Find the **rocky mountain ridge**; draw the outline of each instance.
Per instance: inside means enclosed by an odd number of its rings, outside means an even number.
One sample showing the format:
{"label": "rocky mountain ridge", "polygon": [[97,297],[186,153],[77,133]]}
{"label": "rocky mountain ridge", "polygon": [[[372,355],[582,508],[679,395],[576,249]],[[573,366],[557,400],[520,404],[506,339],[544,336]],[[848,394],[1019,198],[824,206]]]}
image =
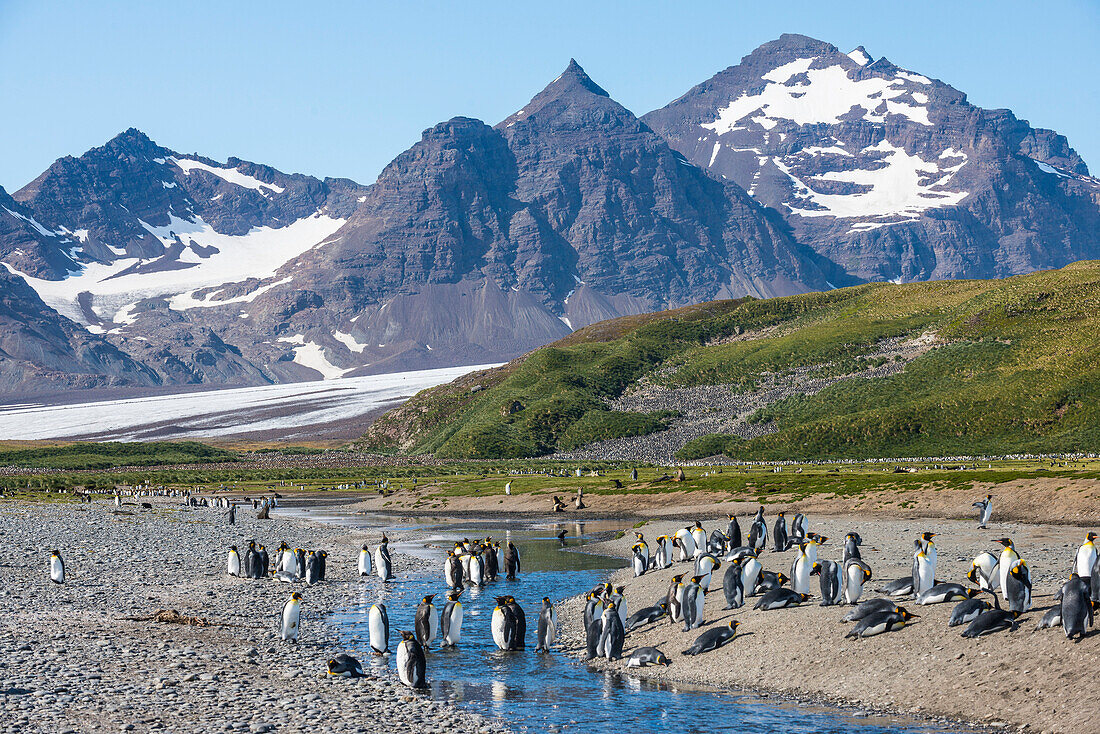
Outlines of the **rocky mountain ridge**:
{"label": "rocky mountain ridge", "polygon": [[434,126],[367,186],[343,179],[317,179],[234,158],[224,162],[163,148],[134,128],[79,157],[64,157],[11,197],[0,189],[0,262],[6,280],[24,283],[5,301],[6,346],[0,354],[0,390],[24,392],[70,386],[129,384],[263,384],[507,360],[597,321],[724,298],[784,296],[874,281],[1006,276],[1100,256],[1100,186],[1062,136],[1019,122],[1009,111],[976,109],[956,90],[857,49],[848,54],[815,39],[784,35],[665,107],[639,118],[614,100],[574,62],[524,107],[495,126],[461,116]]}

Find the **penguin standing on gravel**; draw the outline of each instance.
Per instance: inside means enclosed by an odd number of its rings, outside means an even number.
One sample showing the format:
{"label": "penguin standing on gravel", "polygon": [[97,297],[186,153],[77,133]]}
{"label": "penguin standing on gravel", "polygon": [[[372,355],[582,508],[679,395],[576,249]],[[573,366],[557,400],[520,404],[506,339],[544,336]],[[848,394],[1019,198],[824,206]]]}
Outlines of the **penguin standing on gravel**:
{"label": "penguin standing on gravel", "polygon": [[684,584],[681,581],[686,574],[682,573],[671,577],[666,597],[670,619],[674,623],[682,621],[682,604]]}
{"label": "penguin standing on gravel", "polygon": [[1092,626],[1094,619],[1093,608],[1090,598],[1090,588],[1078,574],[1074,572],[1061,590],[1061,623],[1067,639],[1072,639],[1076,636],[1078,642],[1084,638],[1088,627]]}
{"label": "penguin standing on gravel", "polygon": [[705,599],[705,595],[699,583],[701,577],[693,576],[688,583],[684,585],[683,594],[683,599],[681,604],[684,623],[683,632],[702,626],[703,622],[703,611]]}
{"label": "penguin standing on gravel", "polygon": [[985,499],[974,502],[972,506],[978,508],[979,529],[986,529],[987,525],[991,518],[992,508],[992,502],[993,496],[990,494],[985,497]]}
{"label": "penguin standing on gravel", "polygon": [[426,669],[426,661],[423,649],[413,633],[408,631],[401,631],[402,639],[398,646],[396,660],[396,664],[399,680],[408,687],[415,689],[422,689],[427,688],[425,675]]}
{"label": "penguin standing on gravel", "polygon": [[361,549],[358,559],[358,572],[360,577],[368,576],[372,575],[373,571],[372,557],[368,545],[364,544]]}
{"label": "penguin standing on gravel", "polygon": [[774,524],[773,529],[773,548],[775,552],[785,552],[788,548],[788,531],[785,516],[785,512],[780,511]]}
{"label": "penguin standing on gravel", "polygon": [[648,559],[642,550],[644,543],[635,543],[632,547],[632,565],[633,573],[635,578],[645,574],[648,569]]}
{"label": "penguin standing on gravel", "polygon": [[1076,553],[1073,571],[1080,577],[1087,578],[1091,576],[1093,568],[1097,562],[1098,556],[1098,552],[1094,542],[1098,536],[1095,532],[1089,532],[1086,536],[1085,540]]}
{"label": "penguin standing on gravel", "polygon": [[376,656],[389,655],[389,625],[388,612],[385,604],[380,602],[372,605],[368,617],[369,637],[372,653]]}
{"label": "penguin standing on gravel", "polygon": [[721,562],[713,554],[707,553],[697,558],[695,564],[695,572],[700,578],[700,584],[705,594],[709,589],[713,571],[718,570],[721,566]]}
{"label": "penguin standing on gravel", "polygon": [[759,553],[765,548],[768,539],[766,525],[763,518],[764,508],[761,506],[758,510],[751,525],[748,538],[748,546]]}
{"label": "penguin standing on gravel", "polygon": [[65,581],[65,570],[64,563],[60,551],[55,549],[51,552],[50,559],[50,578],[53,583],[62,585]]}
{"label": "penguin standing on gravel", "polygon": [[998,561],[998,569],[1002,598],[1008,600],[1007,589],[1007,582],[1011,570],[1021,558],[1021,557],[1015,548],[1012,540],[1008,537],[997,540],[1004,548],[1000,554]]}
{"label": "penguin standing on gravel", "polygon": [[520,554],[518,548],[509,540],[507,544],[507,549],[504,555],[504,567],[507,580],[515,580],[516,576],[521,570]]}
{"label": "penguin standing on gravel", "polygon": [[861,536],[855,532],[850,532],[846,534],[842,559],[842,563],[852,559],[861,559],[861,553],[859,549],[862,544]]}
{"label": "penguin standing on gravel", "polygon": [[554,642],[556,635],[556,613],[549,597],[544,597],[542,601],[542,608],[540,612],[537,627],[537,641],[536,652],[549,652]]}
{"label": "penguin standing on gravel", "polygon": [[280,639],[284,641],[297,643],[299,637],[300,625],[301,603],[302,595],[298,592],[294,592],[288,601],[284,604],[280,619]]}
{"label": "penguin standing on gravel", "polygon": [[1006,580],[1006,598],[1010,610],[1021,613],[1027,612],[1031,608],[1032,586],[1029,570],[1025,561],[1019,560],[1011,569]]}
{"label": "penguin standing on gravel", "polygon": [[810,581],[815,569],[819,564],[813,561],[807,553],[808,543],[804,542],[799,545],[799,555],[792,564],[791,570],[792,588],[795,592],[802,593],[808,593],[810,588]]}
{"label": "penguin standing on gravel", "polygon": [[742,546],[742,536],[741,529],[735,515],[731,514],[727,514],[728,522],[726,532],[727,541],[730,548],[736,548]]}
{"label": "penguin standing on gravel", "polygon": [[241,577],[241,570],[242,566],[240,556],[236,545],[232,545],[228,553],[227,568],[228,575],[237,577]]}
{"label": "penguin standing on gravel", "polygon": [[258,578],[267,578],[270,564],[270,559],[268,553],[264,545],[258,545]]}
{"label": "penguin standing on gravel", "polygon": [[621,657],[625,639],[625,633],[622,621],[613,602],[610,602],[602,617],[602,630],[597,649],[598,655],[610,660],[617,660]]}
{"label": "penguin standing on gravel", "polygon": [[384,582],[392,581],[395,577],[393,571],[392,562],[388,546],[388,537],[383,533],[381,540],[375,551],[375,561],[378,576]]}
{"label": "penguin standing on gravel", "polygon": [[850,604],[858,604],[864,586],[872,577],[872,570],[863,560],[851,559],[844,564],[844,590],[843,594],[845,603]]}
{"label": "penguin standing on gravel", "polygon": [[967,573],[966,578],[983,590],[992,592],[995,588],[999,563],[997,556],[987,551],[984,551],[973,559],[971,568]]}
{"label": "penguin standing on gravel", "polygon": [[844,582],[843,569],[840,563],[827,560],[815,564],[815,568],[811,571],[811,575],[819,575],[820,592],[822,597],[821,606],[829,606],[841,604],[843,600],[843,590]]}
{"label": "penguin standing on gravel", "polygon": [[698,558],[703,554],[708,552],[708,540],[706,532],[698,520],[690,530],[691,536],[695,546],[693,558]]}
{"label": "penguin standing on gravel", "polygon": [[725,597],[727,610],[740,608],[744,603],[744,587],[742,581],[742,573],[741,562],[738,560],[728,562],[727,568],[723,576],[723,592]]}

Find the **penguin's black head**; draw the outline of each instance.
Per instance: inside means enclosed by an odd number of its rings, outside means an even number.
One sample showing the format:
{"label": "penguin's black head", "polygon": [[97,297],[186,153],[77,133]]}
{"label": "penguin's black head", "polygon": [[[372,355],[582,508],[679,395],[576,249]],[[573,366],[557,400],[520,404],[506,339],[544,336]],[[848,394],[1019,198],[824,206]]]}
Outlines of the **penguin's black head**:
{"label": "penguin's black head", "polygon": [[1006,548],[1013,548],[1013,542],[1010,538],[1006,538],[1002,538],[995,541],[1000,544]]}
{"label": "penguin's black head", "polygon": [[433,599],[435,595],[427,595],[423,597],[422,603],[427,604],[431,604]]}
{"label": "penguin's black head", "polygon": [[1089,532],[1086,536],[1086,542],[1090,542],[1096,539],[1098,535],[1094,532]]}
{"label": "penguin's black head", "polygon": [[780,585],[786,584],[790,580],[787,576],[780,571],[777,575],[777,579]]}
{"label": "penguin's black head", "polygon": [[973,598],[981,593],[981,589],[967,589],[966,592],[968,598]]}
{"label": "penguin's black head", "polygon": [[818,562],[814,562],[812,565],[810,575],[820,575],[822,568],[821,564]]}
{"label": "penguin's black head", "polygon": [[295,601],[301,601],[302,597],[301,593],[297,592],[293,592],[291,596],[291,599]]}
{"label": "penguin's black head", "polygon": [[508,596],[499,596],[494,598],[498,606],[502,606],[508,603]]}
{"label": "penguin's black head", "polygon": [[785,511],[779,511],[777,516],[781,518],[785,516]]}
{"label": "penguin's black head", "polygon": [[[232,551],[237,551],[238,549],[236,545],[232,545],[231,548]],[[56,551],[53,552],[56,553]]]}
{"label": "penguin's black head", "polygon": [[365,544],[362,546],[362,550],[364,551],[368,551],[369,549],[367,544]]}
{"label": "penguin's black head", "polygon": [[671,664],[671,660],[663,653],[659,651],[656,660],[656,664],[667,666]]}
{"label": "penguin's black head", "polygon": [[901,617],[904,621],[919,617],[920,615],[913,614],[906,609],[902,607],[898,607],[898,612]]}
{"label": "penguin's black head", "polygon": [[676,582],[680,582],[685,575],[685,573],[682,573],[672,576],[672,580]]}
{"label": "penguin's black head", "polygon": [[402,637],[403,641],[411,641],[415,638],[413,632],[407,631],[401,631],[400,633]]}
{"label": "penguin's black head", "polygon": [[937,533],[929,532],[923,532],[922,537],[925,541],[929,541],[934,537],[938,534]]}
{"label": "penguin's black head", "polygon": [[731,620],[728,625],[728,627],[732,630],[736,630],[740,623],[738,620]]}
{"label": "penguin's black head", "polygon": [[550,598],[548,597],[543,597],[542,601],[547,604],[551,603],[550,602]]}
{"label": "penguin's black head", "polygon": [[703,577],[701,576],[696,575],[691,577],[691,581],[697,584],[701,581]]}
{"label": "penguin's black head", "polygon": [[977,566],[972,566],[972,568],[967,572],[966,577],[970,582],[975,583],[979,583],[978,568]]}
{"label": "penguin's black head", "polygon": [[1020,560],[1020,562],[1013,566],[1010,571],[1011,575],[1018,577],[1022,574],[1022,570],[1025,566],[1024,562]]}

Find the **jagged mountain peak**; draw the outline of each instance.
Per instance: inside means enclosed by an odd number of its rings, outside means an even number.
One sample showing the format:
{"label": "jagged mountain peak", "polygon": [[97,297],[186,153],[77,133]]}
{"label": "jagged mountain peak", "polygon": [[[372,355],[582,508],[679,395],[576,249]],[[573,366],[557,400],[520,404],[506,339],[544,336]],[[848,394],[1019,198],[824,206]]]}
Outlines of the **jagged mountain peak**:
{"label": "jagged mountain peak", "polygon": [[596,83],[573,58],[569,63],[565,70],[536,95],[521,109],[500,123],[497,127],[503,129],[512,127],[519,123],[538,117],[556,117],[582,110],[598,110],[602,114],[608,113],[615,117],[627,115],[633,119],[634,115],[612,99],[609,93]]}

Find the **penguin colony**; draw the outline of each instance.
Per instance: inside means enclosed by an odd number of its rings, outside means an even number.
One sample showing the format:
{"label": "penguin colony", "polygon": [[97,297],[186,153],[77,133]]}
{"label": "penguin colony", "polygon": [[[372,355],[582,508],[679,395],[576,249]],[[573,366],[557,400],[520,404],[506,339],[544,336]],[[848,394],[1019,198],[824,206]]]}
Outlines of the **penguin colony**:
{"label": "penguin colony", "polygon": [[[705,626],[704,604],[719,572],[724,610],[743,608],[747,597],[758,597],[753,609],[765,611],[797,607],[816,599],[821,606],[843,605],[853,607],[841,620],[854,623],[844,637],[860,640],[901,629],[919,615],[900,605],[903,600],[914,605],[955,603],[948,626],[964,626],[962,637],[970,638],[1018,629],[1021,616],[1032,608],[1031,570],[1010,537],[992,541],[1000,547],[976,556],[965,579],[970,585],[937,579],[938,552],[935,533],[926,532],[914,539],[911,574],[883,584],[877,590],[883,597],[863,598],[874,573],[861,554],[862,539],[856,531],[846,534],[836,560],[818,558],[829,539],[809,531],[809,520],[800,512],[788,526],[787,513],[780,512],[771,527],[771,552],[797,551],[788,573],[764,570],[759,557],[769,545],[769,531],[762,506],[750,521],[744,545],[739,520],[730,514],[725,528],[707,533],[699,522],[658,538],[651,545],[639,531],[631,548],[631,567],[635,577],[679,563],[692,565],[692,570],[672,575],[665,596],[624,619],[623,634],[666,619],[688,631]],[[1095,612],[1100,610],[1100,554],[1096,533],[1089,532],[1075,555],[1068,577],[1036,629],[1060,627],[1068,639],[1080,641],[1092,625]],[[618,623],[606,619],[626,609],[621,590],[605,585],[587,593],[583,622],[586,633],[588,658],[619,658],[622,648]],[[726,645],[736,637],[740,622],[736,621],[703,631],[684,655],[699,655]],[[627,660],[627,667],[670,664],[669,658],[657,648],[637,648]],[[986,529],[991,521],[992,497],[977,501],[979,528]]]}
{"label": "penguin colony", "polygon": [[[441,648],[458,646],[461,639],[463,619],[461,595],[468,586],[482,587],[503,577],[513,581],[521,571],[520,550],[509,540],[504,546],[487,536],[484,540],[464,540],[455,543],[444,561],[443,576],[448,588],[445,604],[437,605],[437,594],[424,596],[415,610],[413,630],[399,631],[395,649],[391,649],[391,634],[388,609],[383,602],[374,603],[368,611],[369,646],[373,655],[386,657],[394,653],[398,679],[413,690],[427,688],[426,655],[436,643]],[[322,550],[308,551],[281,543],[273,558],[253,539],[242,546],[231,546],[227,555],[227,573],[231,576],[253,579],[269,578],[283,583],[303,583],[308,586],[325,581],[328,552]],[[525,650],[527,639],[527,617],[513,595],[498,596],[490,625],[491,638],[502,651]],[[384,584],[397,581],[390,553],[388,538],[384,532],[373,551],[369,545],[363,545],[356,558],[355,567],[359,577],[377,576]],[[303,594],[296,590],[285,603],[278,617],[278,637],[289,644],[298,642],[301,627]],[[536,652],[549,652],[557,634],[557,615],[551,600],[544,596],[536,623]],[[327,661],[327,674],[342,677],[360,677],[364,675],[362,664],[352,656],[342,653]],[[63,584],[64,572],[59,552],[55,550],[51,557],[51,579]],[[623,636],[620,625],[618,650],[621,654]]]}

